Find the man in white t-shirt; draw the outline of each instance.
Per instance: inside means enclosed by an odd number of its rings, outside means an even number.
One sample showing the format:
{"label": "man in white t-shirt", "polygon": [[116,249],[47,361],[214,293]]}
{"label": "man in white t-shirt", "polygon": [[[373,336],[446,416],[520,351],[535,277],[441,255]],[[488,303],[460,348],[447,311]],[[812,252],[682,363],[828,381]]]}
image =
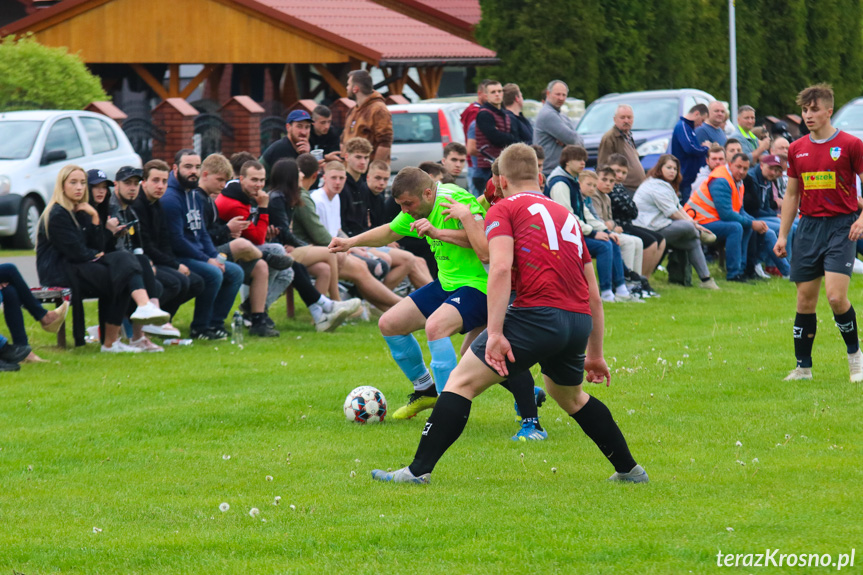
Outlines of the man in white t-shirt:
{"label": "man in white t-shirt", "polygon": [[343,235],[341,231],[341,205],[339,195],[345,186],[346,178],[346,170],[344,164],[337,161],[333,161],[326,164],[323,179],[323,187],[313,191],[311,196],[315,203],[316,211],[322,223],[331,236]]}

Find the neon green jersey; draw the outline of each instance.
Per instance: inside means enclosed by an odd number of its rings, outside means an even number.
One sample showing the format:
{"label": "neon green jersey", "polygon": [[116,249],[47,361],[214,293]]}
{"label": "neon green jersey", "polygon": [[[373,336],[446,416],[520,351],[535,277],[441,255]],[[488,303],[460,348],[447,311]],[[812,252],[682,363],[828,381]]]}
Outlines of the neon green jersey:
{"label": "neon green jersey", "polygon": [[[432,239],[427,237],[428,242],[438,264],[438,277],[442,288],[447,291],[453,291],[466,286],[473,287],[487,294],[487,270],[473,249]],[[438,184],[434,206],[427,219],[436,229],[459,230],[464,228],[458,219],[446,220],[441,201],[448,200],[468,205],[479,220],[484,219],[485,211],[472,194],[452,184]],[[389,224],[394,233],[404,236],[419,237],[409,227],[416,220],[409,214],[402,212]]]}

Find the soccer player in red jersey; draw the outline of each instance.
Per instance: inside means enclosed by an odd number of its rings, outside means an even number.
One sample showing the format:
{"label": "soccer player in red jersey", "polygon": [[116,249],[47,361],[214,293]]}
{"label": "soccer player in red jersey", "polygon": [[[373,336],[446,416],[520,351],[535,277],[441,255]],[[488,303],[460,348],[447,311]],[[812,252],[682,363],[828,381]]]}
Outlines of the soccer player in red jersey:
{"label": "soccer player in red jersey", "polygon": [[[505,198],[495,203],[486,216],[486,235],[489,241],[490,268],[488,284],[488,327],[473,343],[451,375],[424,428],[412,465],[393,472],[372,470],[374,480],[428,484],[431,472],[442,455],[460,436],[468,419],[473,398],[508,375],[526,370],[536,363],[540,364],[548,393],[582,428],[614,466],[615,471],[610,480],[647,483],[648,475],[633,459],[622,433],[604,404],[583,391],[581,384],[586,371],[587,380],[594,383],[610,382],[610,373],[602,352],[604,326],[602,304],[590,257],[577,221],[571,213],[539,192],[537,158],[532,148],[523,144],[513,144],[500,155],[500,183]],[[516,300],[508,307],[513,269],[516,275]]]}
{"label": "soccer player in red jersey", "polygon": [[797,101],[810,134],[792,143],[788,155],[788,183],[783,204],[780,232],[773,251],[780,257],[785,257],[787,237],[799,209],[801,218],[794,236],[790,280],[797,283],[797,310],[793,333],[797,367],[786,377],[787,381],[812,379],[812,348],[817,326],[816,307],[823,276],[827,296],[834,318],[846,345],[852,383],[863,381],[863,357],[859,345],[855,311],[847,296],[856,253],[856,241],[863,236],[863,216],[857,217],[858,202],[856,188],[856,177],[863,174],[863,141],[832,126],[830,120],[833,111],[834,97],[830,85],[818,84],[807,88],[798,94]]}

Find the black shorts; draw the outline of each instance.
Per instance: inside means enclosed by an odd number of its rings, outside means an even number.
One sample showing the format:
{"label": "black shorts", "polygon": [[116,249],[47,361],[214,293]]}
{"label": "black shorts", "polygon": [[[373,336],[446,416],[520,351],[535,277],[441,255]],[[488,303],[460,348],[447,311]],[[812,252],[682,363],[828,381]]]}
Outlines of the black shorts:
{"label": "black shorts", "polygon": [[440,280],[436,279],[408,295],[412,299],[424,317],[428,318],[444,303],[454,306],[458,311],[462,319],[463,325],[460,333],[466,333],[478,327],[485,326],[487,322],[487,295],[476,288],[465,286],[453,291],[447,291],[442,288]]}
{"label": "black shorts", "polygon": [[[509,373],[513,374],[528,370],[536,363],[540,364],[542,373],[561,386],[576,386],[582,383],[587,342],[592,329],[592,319],[590,315],[546,307],[518,308],[508,307],[504,322],[503,331],[512,348],[515,362],[506,361]],[[486,366],[485,354],[488,335],[487,331],[483,331],[471,345],[471,350]]]}
{"label": "black shorts", "polygon": [[827,272],[844,274],[850,277],[853,271],[853,265],[856,254],[856,243],[849,239],[850,228],[857,217],[854,213],[831,217],[815,217],[803,216],[800,220],[793,238],[790,280],[794,282],[807,282],[820,278]]}
{"label": "black shorts", "polygon": [[622,226],[624,233],[640,238],[643,243],[643,248],[647,249],[652,245],[664,241],[664,237],[658,232],[644,228],[632,225]]}

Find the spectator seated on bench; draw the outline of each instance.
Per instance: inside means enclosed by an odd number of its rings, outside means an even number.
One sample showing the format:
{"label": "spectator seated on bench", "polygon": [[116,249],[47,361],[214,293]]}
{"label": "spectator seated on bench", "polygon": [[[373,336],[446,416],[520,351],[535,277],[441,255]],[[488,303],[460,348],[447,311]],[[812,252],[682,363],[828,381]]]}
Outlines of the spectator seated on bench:
{"label": "spectator seated on bench", "polygon": [[[58,309],[47,311],[34,296],[14,264],[0,264],[0,300],[3,304],[4,318],[12,338],[13,346],[22,348],[30,346],[25,328],[21,308],[24,307],[33,318],[38,321],[43,329],[52,333],[57,333],[64,322],[68,309],[68,303],[64,302]],[[31,349],[25,357],[23,361],[27,363],[46,361],[38,357]],[[0,348],[0,362],[3,357],[2,348]]]}

